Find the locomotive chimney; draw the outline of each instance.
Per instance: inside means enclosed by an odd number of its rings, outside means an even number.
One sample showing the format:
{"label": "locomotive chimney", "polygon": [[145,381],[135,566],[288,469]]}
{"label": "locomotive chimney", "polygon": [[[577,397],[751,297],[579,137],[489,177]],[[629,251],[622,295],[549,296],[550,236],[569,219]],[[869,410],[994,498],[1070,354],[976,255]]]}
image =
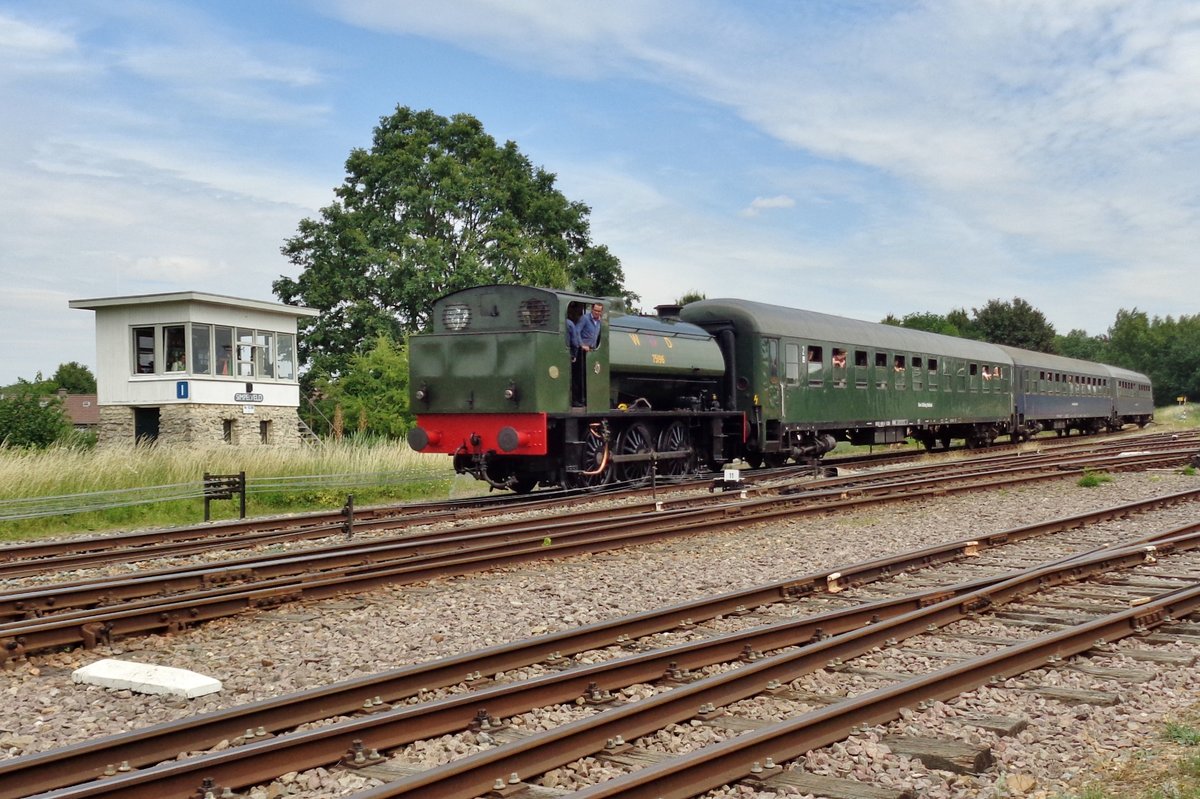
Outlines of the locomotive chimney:
{"label": "locomotive chimney", "polygon": [[673,320],[678,320],[682,305],[673,304],[661,304],[655,306],[657,316],[662,319]]}

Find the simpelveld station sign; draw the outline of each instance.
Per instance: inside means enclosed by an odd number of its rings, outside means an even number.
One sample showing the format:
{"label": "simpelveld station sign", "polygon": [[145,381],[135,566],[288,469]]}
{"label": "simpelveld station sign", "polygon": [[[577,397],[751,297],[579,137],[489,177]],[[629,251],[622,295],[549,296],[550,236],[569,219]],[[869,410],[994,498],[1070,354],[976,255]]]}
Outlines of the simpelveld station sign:
{"label": "simpelveld station sign", "polygon": [[234,393],[234,401],[240,403],[261,403],[264,399],[263,394],[259,393]]}

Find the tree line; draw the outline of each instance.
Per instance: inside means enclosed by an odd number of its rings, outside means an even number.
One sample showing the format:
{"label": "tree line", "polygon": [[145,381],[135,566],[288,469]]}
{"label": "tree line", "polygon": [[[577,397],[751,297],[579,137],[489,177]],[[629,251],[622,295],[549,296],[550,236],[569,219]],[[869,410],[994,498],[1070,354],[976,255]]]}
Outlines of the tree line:
{"label": "tree line", "polygon": [[943,315],[932,312],[909,313],[901,318],[890,315],[881,321],[888,324],[984,341],[1117,366],[1146,374],[1154,383],[1154,403],[1159,407],[1172,403],[1179,397],[1194,399],[1200,395],[1200,315],[1153,317],[1137,309],[1121,309],[1104,334],[1092,335],[1081,329],[1074,329],[1063,335],[1058,334],[1042,313],[1024,299],[1014,298],[1011,302],[995,299],[969,313],[964,309],[955,309]]}

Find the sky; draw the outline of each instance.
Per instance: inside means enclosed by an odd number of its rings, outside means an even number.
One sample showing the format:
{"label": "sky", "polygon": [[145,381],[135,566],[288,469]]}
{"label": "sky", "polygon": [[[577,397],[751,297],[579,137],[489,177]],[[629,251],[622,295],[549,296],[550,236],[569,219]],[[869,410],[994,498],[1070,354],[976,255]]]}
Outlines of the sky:
{"label": "sky", "polygon": [[67,308],[71,299],[191,290],[273,301],[271,281],[298,272],[279,251],[301,222],[332,202],[351,149],[370,146],[372,129],[399,106],[474,115],[497,141],[512,140],[572,200],[589,205],[593,239],[620,257],[629,287],[648,308],[694,291],[714,297],[738,297],[875,321],[889,314],[981,308],[991,299],[1025,298],[1063,335],[1075,328],[1102,335],[1122,308],[1164,317],[1200,313],[1200,3],[1169,0],[969,0],[938,2],[839,0],[605,0],[441,0],[435,3],[386,0],[57,0],[0,2],[0,386],[74,360],[95,368],[94,312]]}

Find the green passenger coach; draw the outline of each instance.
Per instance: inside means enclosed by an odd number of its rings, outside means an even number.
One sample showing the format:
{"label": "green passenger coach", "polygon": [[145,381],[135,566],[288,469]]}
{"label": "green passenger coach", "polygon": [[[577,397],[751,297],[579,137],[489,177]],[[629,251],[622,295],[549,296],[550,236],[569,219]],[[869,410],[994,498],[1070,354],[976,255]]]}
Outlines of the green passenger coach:
{"label": "green passenger coach", "polygon": [[818,456],[832,449],[839,439],[859,444],[894,443],[913,436],[930,448],[959,437],[982,447],[1010,428],[1012,360],[992,344],[743,300],[715,299],[687,304],[680,317],[713,333],[720,341],[727,360],[727,390],[750,423],[746,459],[752,465]]}

